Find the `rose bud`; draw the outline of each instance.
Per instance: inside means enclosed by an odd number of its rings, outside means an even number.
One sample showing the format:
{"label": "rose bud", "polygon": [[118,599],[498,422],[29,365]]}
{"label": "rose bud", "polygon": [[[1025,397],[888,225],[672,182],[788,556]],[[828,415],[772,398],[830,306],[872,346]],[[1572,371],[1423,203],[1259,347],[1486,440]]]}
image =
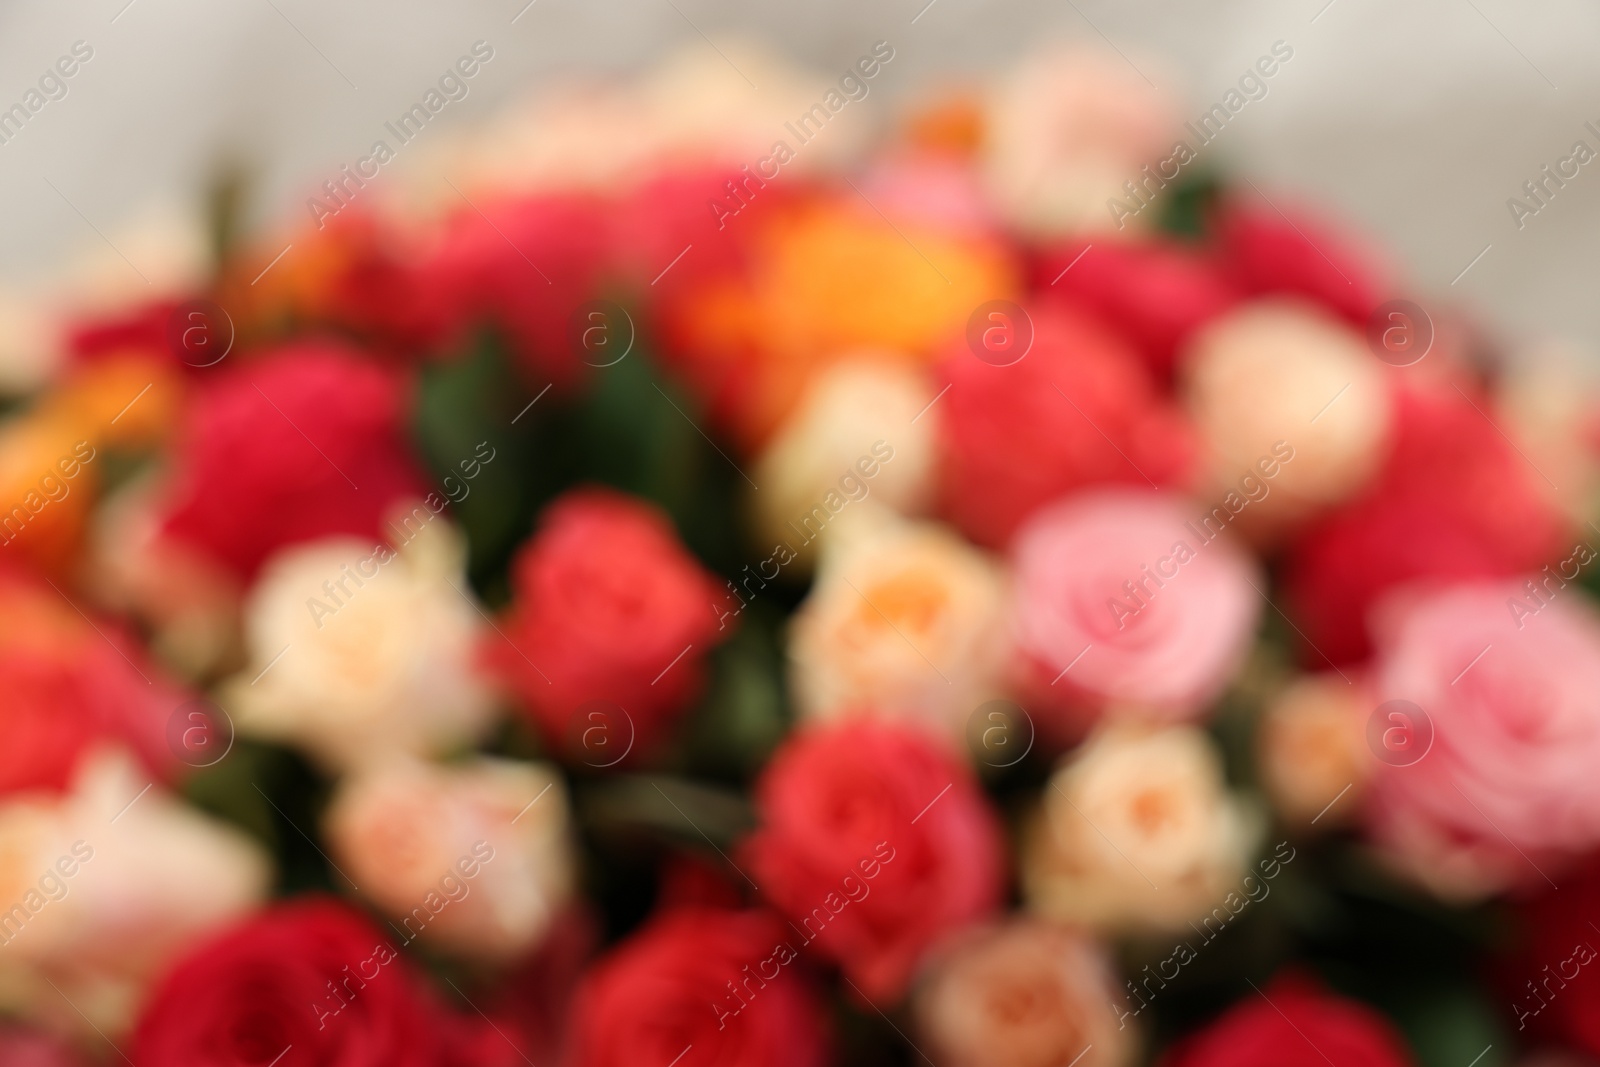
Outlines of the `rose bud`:
{"label": "rose bud", "polygon": [[344,779],[326,815],[329,847],[353,882],[395,921],[402,948],[420,937],[426,945],[462,956],[493,960],[518,955],[538,944],[573,891],[574,869],[565,790],[551,766],[481,758],[468,763],[439,766],[398,758]]}
{"label": "rose bud", "polygon": [[951,1067],[1126,1067],[1135,1052],[1134,1031],[1121,1025],[1112,1007],[1116,999],[1109,960],[1101,947],[1082,934],[1052,924],[1021,918],[969,932],[931,963],[927,979],[915,998],[918,1027],[938,1064]]}
{"label": "rose bud", "polygon": [[680,543],[667,517],[652,506],[609,490],[582,489],[569,492],[545,509],[538,533],[519,552],[512,569],[514,603],[505,621],[486,646],[491,659],[550,743],[572,753],[577,713],[598,701],[623,715],[614,733],[632,743],[633,753],[646,754],[664,738],[678,715],[699,695],[705,681],[705,654],[729,634],[736,620],[733,599]]}
{"label": "rose bud", "polygon": [[1040,725],[1065,738],[1081,732],[1082,723],[1107,715],[1172,721],[1199,717],[1219,694],[1247,653],[1261,607],[1256,567],[1204,516],[1193,517],[1180,498],[1145,490],[1108,488],[1068,497],[1035,515],[1017,535],[1013,549],[1012,616],[1025,682],[1038,706],[1054,710],[1056,718]]}
{"label": "rose bud", "polygon": [[571,1067],[629,1067],[642,1063],[697,1067],[820,1067],[829,1061],[826,1021],[798,958],[805,948],[796,935],[770,914],[685,907],[660,914],[598,961],[583,979],[570,1021]]}
{"label": "rose bud", "polygon": [[1412,1067],[1415,1061],[1396,1028],[1386,1019],[1364,1004],[1325,992],[1311,980],[1292,976],[1278,978],[1258,994],[1248,996],[1206,1027],[1173,1045],[1160,1061],[1160,1067],[1277,1067],[1286,1062],[1324,1061],[1343,1067]]}
{"label": "rose bud", "polygon": [[164,979],[147,1003],[135,1033],[130,1056],[141,1067],[258,1067],[284,1055],[284,1064],[314,1064],[332,1067],[436,1067],[447,1060],[452,1028],[392,939],[345,903],[310,896],[273,906],[195,947]]}
{"label": "rose bud", "polygon": [[776,753],[757,784],[756,799],[762,825],[745,844],[745,853],[760,891],[787,916],[806,945],[839,964],[849,982],[870,1002],[898,1001],[925,952],[941,938],[983,917],[999,904],[1005,875],[998,823],[970,772],[947,750],[907,727],[859,720],[813,728],[791,737]]}
{"label": "rose bud", "polygon": [[1393,403],[1383,369],[1354,329],[1308,304],[1276,301],[1248,303],[1200,331],[1184,358],[1186,405],[1205,444],[1209,492],[1220,498],[1248,478],[1266,488],[1242,510],[1243,528],[1262,537],[1356,493],[1375,476],[1390,441]]}
{"label": "rose bud", "polygon": [[1162,395],[1137,353],[1126,342],[1085,313],[1064,303],[1023,308],[1026,319],[1010,323],[1018,338],[1033,330],[1032,347],[1016,362],[998,366],[980,358],[964,344],[950,351],[942,368],[950,383],[949,394],[932,410],[941,418],[941,510],[977,543],[1003,548],[1030,514],[1069,491],[1105,482],[1181,487],[1190,480],[1195,460],[1195,438],[1181,411]]}
{"label": "rose bud", "polygon": [[1256,836],[1257,817],[1226,790],[1219,752],[1204,732],[1185,726],[1156,729],[1120,724],[1102,729],[1064,760],[1052,778],[1025,833],[1020,863],[1025,900],[1034,911],[1055,920],[1115,931],[1177,931],[1225,906],[1223,922],[1249,904],[1237,890]]}
{"label": "rose bud", "polygon": [[489,682],[480,672],[476,653],[487,629],[465,583],[465,546],[456,531],[420,504],[387,528],[399,548],[383,540],[325,539],[286,549],[269,559],[245,606],[245,638],[250,661],[228,687],[223,699],[242,733],[297,744],[329,768],[339,769],[397,754],[434,755],[476,742],[491,724],[494,708]]}
{"label": "rose bud", "polygon": [[422,498],[420,473],[402,438],[407,402],[400,379],[349,349],[331,342],[304,341],[272,351],[252,361],[227,367],[195,395],[178,438],[175,476],[165,510],[164,534],[198,548],[242,578],[251,577],[270,554],[287,544],[343,533],[377,541],[390,508],[402,498]]}
{"label": "rose bud", "polygon": [[1291,824],[1308,828],[1313,822],[1327,829],[1348,822],[1359,809],[1373,764],[1364,734],[1371,709],[1370,692],[1332,672],[1297,678],[1267,704],[1258,732],[1257,747],[1262,780],[1279,816]]}
{"label": "rose bud", "polygon": [[1474,898],[1506,888],[1546,884],[1564,862],[1600,845],[1600,781],[1594,772],[1600,748],[1600,615],[1582,592],[1509,581],[1454,586],[1397,595],[1380,611],[1375,686],[1379,709],[1397,710],[1393,728],[1411,736],[1393,736],[1385,743],[1401,758],[1385,759],[1372,780],[1369,813],[1372,831],[1390,863],[1446,899]]}
{"label": "rose bud", "polygon": [[932,524],[909,523],[881,514],[882,524],[828,550],[811,591],[794,616],[789,644],[791,686],[800,716],[813,719],[864,716],[899,719],[958,743],[973,709],[998,692],[1007,654],[1004,578],[998,564],[957,536]]}

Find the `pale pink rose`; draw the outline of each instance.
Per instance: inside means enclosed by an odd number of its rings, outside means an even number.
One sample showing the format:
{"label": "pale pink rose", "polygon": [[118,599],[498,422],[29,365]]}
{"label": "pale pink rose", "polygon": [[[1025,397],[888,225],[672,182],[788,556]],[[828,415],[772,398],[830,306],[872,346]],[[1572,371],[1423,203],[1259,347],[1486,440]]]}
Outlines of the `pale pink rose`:
{"label": "pale pink rose", "polygon": [[[1393,418],[1393,401],[1383,367],[1354,328],[1310,304],[1285,298],[1250,302],[1206,326],[1182,356],[1187,407],[1206,448],[1212,506],[1224,526],[1238,514],[1240,528],[1266,536],[1313,511],[1347,498],[1368,483],[1386,454]],[[1224,504],[1229,493],[1249,503],[1238,510]]]}
{"label": "pale pink rose", "polygon": [[441,767],[398,757],[345,779],[326,816],[329,846],[341,870],[391,919],[406,940],[418,939],[441,950],[472,958],[494,960],[520,955],[538,943],[571,895],[575,876],[565,787],[551,765],[486,758]]}
{"label": "pale pink rose", "polygon": [[793,695],[800,716],[815,720],[859,715],[908,721],[952,742],[961,742],[970,713],[986,700],[999,696],[1008,651],[1003,573],[997,562],[944,527],[929,523],[911,523],[877,512],[883,521],[876,528],[829,547],[811,591],[793,618],[789,649]]}
{"label": "pale pink rose", "polygon": [[1083,933],[1028,918],[1014,918],[1002,924],[971,930],[936,959],[915,999],[915,1017],[934,1061],[944,1067],[1125,1067],[1133,1057],[1136,1031],[1120,1024],[1113,1006],[1117,999],[1110,964],[1102,947]]}
{"label": "pale pink rose", "polygon": [[1220,755],[1207,735],[1191,726],[1155,728],[1120,723],[1103,729],[1067,758],[1052,777],[1024,833],[1020,862],[1024,898],[1032,910],[1055,921],[1084,924],[1103,931],[1183,931],[1237,889],[1258,834],[1259,815],[1226,790]]}
{"label": "pale pink rose", "polygon": [[1332,672],[1298,677],[1268,702],[1258,730],[1257,745],[1262,781],[1280,816],[1291,825],[1329,829],[1346,823],[1358,812],[1375,761],[1366,746],[1365,729],[1372,706],[1369,690]]}
{"label": "pale pink rose", "polygon": [[[1431,722],[1432,740],[1419,759],[1400,766],[1385,760],[1373,778],[1369,811],[1373,833],[1390,862],[1443,896],[1466,898],[1554,878],[1563,861],[1600,844],[1600,617],[1582,592],[1547,582],[1537,602],[1524,584],[1514,582],[1457,585],[1394,600],[1377,612],[1377,700],[1408,700]],[[1416,731],[1425,741],[1427,726]]]}
{"label": "pale pink rose", "polygon": [[268,562],[245,604],[245,636],[251,662],[228,686],[223,699],[241,733],[299,744],[327,766],[339,769],[401,753],[427,756],[475,742],[493,722],[493,692],[476,659],[476,648],[486,623],[466,586],[462,540],[442,517],[421,527],[399,548],[341,537],[287,547]]}
{"label": "pale pink rose", "polygon": [[90,1025],[113,1034],[131,1025],[147,985],[190,945],[261,903],[269,887],[270,863],[262,849],[239,831],[208,817],[155,784],[126,753],[108,747],[85,759],[66,795],[22,794],[5,800],[0,811],[0,1004],[65,1031],[87,1032]]}
{"label": "pale pink rose", "polygon": [[[1143,180],[1141,169],[1171,155],[1180,133],[1173,102],[1121,57],[1109,52],[1058,43],[1042,47],[1015,67],[990,100],[985,119],[984,171],[997,202],[1015,224],[1036,233],[1047,234],[1114,228],[1117,220],[1106,204],[1112,198],[1129,199],[1123,183]],[[1153,212],[1134,217],[1138,224]]]}
{"label": "pale pink rose", "polygon": [[1182,498],[1154,491],[1110,487],[1073,495],[1037,512],[1019,532],[1013,546],[1013,624],[1027,687],[1040,707],[1055,710],[1064,720],[1041,724],[1069,734],[1074,712],[1080,720],[1107,714],[1171,721],[1198,717],[1219,694],[1248,651],[1261,606],[1260,580],[1251,561],[1231,544],[1190,519],[1196,515]]}

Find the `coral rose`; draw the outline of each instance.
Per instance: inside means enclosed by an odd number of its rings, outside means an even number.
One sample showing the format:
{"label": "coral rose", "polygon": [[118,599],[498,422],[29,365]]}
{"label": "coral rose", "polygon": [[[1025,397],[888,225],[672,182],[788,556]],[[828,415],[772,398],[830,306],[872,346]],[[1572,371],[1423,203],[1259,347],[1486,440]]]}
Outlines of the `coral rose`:
{"label": "coral rose", "polygon": [[489,641],[488,653],[547,738],[557,746],[568,743],[575,712],[596,700],[620,708],[632,726],[636,751],[647,753],[665,736],[673,720],[696,698],[704,684],[704,655],[726,635],[727,593],[679,542],[668,518],[650,505],[609,490],[579,489],[568,493],[546,508],[538,533],[520,551],[513,567],[514,603],[500,635]]}
{"label": "coral rose", "polygon": [[1254,843],[1256,817],[1226,790],[1220,756],[1210,738],[1191,726],[1151,728],[1120,724],[1102,730],[1073,752],[1054,774],[1025,833],[1021,859],[1021,879],[1027,904],[1036,912],[1058,921],[1081,923],[1108,930],[1183,931],[1237,884]]}
{"label": "coral rose", "polygon": [[1104,489],[1067,498],[1034,516],[1018,534],[1013,549],[1013,623],[1027,686],[1036,701],[1053,713],[1041,726],[1070,736],[1084,720],[1104,713],[1171,720],[1198,717],[1221,691],[1247,652],[1261,607],[1254,566],[1248,558],[1204,524],[1189,520],[1178,497],[1132,489]]}
{"label": "coral rose", "polygon": [[840,965],[847,979],[870,1001],[899,1000],[924,953],[940,939],[983,917],[999,904],[1004,879],[1003,854],[998,825],[971,773],[944,749],[904,726],[862,721],[812,728],[790,738],[773,757],[755,790],[762,825],[746,843],[745,853],[764,895],[792,920],[800,936]]}
{"label": "coral rose", "polygon": [[1600,845],[1600,786],[1593,771],[1600,756],[1600,613],[1576,590],[1552,592],[1531,612],[1528,586],[1509,582],[1460,585],[1396,596],[1381,614],[1375,684],[1378,701],[1404,700],[1418,707],[1430,725],[1413,725],[1419,739],[1433,738],[1418,760],[1379,767],[1372,783],[1369,813],[1373,832],[1392,863],[1443,896],[1468,898],[1510,887],[1544,883],[1562,861]]}
{"label": "coral rose", "polygon": [[1106,482],[1181,487],[1189,481],[1195,458],[1193,433],[1179,409],[1161,397],[1151,376],[1129,345],[1086,314],[1070,306],[1051,304],[1026,309],[1034,334],[1031,349],[1017,362],[999,367],[979,359],[964,345],[951,350],[942,368],[950,381],[949,393],[933,410],[941,416],[941,509],[972,539],[990,547],[1004,547],[1022,522],[1043,505],[1076,488]]}
{"label": "coral rose", "polygon": [[543,937],[571,894],[574,876],[565,791],[552,767],[482,757],[470,763],[436,766],[399,758],[344,779],[326,817],[330,847],[358,886],[395,920],[404,944],[421,937],[425,944],[470,957],[501,959],[527,951]]}
{"label": "coral rose", "polygon": [[1325,992],[1309,979],[1291,976],[1278,978],[1257,995],[1249,996],[1197,1033],[1175,1044],[1160,1061],[1162,1067],[1276,1067],[1286,1062],[1325,1062],[1336,1067],[1410,1067],[1415,1061],[1395,1026],[1366,1005]]}
{"label": "coral rose", "polygon": [[1112,1008],[1114,993],[1110,963],[1103,949],[1081,933],[1032,919],[1016,919],[969,933],[930,966],[930,975],[916,996],[916,1018],[938,1064],[961,1067],[1125,1067],[1134,1053],[1133,1033],[1120,1026]]}

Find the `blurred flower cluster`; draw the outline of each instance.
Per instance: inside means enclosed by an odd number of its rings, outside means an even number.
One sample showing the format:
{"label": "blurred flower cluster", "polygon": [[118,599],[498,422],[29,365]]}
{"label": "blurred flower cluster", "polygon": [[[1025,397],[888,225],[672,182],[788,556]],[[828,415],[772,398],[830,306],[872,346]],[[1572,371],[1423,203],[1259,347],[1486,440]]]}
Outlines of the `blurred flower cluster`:
{"label": "blurred flower cluster", "polygon": [[1461,308],[1420,298],[1353,233],[1197,164],[1117,230],[1103,211],[1178,144],[1180,111],[1118,57],[1047,47],[995,82],[885,105],[895,45],[879,40],[841,77],[793,69],[748,47],[681,57],[636,79],[544,91],[485,127],[412,150],[353,200],[297,226],[249,231],[222,195],[212,230],[167,220],[109,236],[149,269],[138,289],[98,257],[0,301],[0,1013],[0,1063],[252,1067],[936,1064],[940,1067],[1500,1066],[1519,1056],[1600,1057],[1600,877],[1600,612],[1593,599],[1598,396],[1570,362],[1503,344]]}

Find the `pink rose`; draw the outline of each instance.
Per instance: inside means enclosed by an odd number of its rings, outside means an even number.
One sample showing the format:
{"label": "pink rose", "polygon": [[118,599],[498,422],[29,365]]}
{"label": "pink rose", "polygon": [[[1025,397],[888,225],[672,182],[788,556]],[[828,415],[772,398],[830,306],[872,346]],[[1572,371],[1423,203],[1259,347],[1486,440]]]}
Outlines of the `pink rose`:
{"label": "pink rose", "polygon": [[1092,718],[1114,707],[1117,713],[1169,721],[1194,718],[1216,697],[1246,652],[1261,607],[1254,568],[1246,557],[1206,526],[1174,496],[1152,491],[1111,487],[1066,498],[1038,512],[1020,531],[1014,546],[1013,622],[1026,680],[1036,702],[1068,718],[1054,725],[1075,733],[1073,714]]}
{"label": "pink rose", "polygon": [[1472,896],[1520,885],[1543,883],[1565,857],[1600,845],[1600,699],[1600,617],[1581,593],[1546,583],[1537,602],[1523,583],[1470,583],[1415,595],[1408,603],[1391,601],[1379,616],[1378,700],[1408,700],[1423,712],[1392,720],[1396,729],[1414,733],[1417,749],[1378,768],[1368,813],[1375,835],[1393,862],[1444,896]]}

